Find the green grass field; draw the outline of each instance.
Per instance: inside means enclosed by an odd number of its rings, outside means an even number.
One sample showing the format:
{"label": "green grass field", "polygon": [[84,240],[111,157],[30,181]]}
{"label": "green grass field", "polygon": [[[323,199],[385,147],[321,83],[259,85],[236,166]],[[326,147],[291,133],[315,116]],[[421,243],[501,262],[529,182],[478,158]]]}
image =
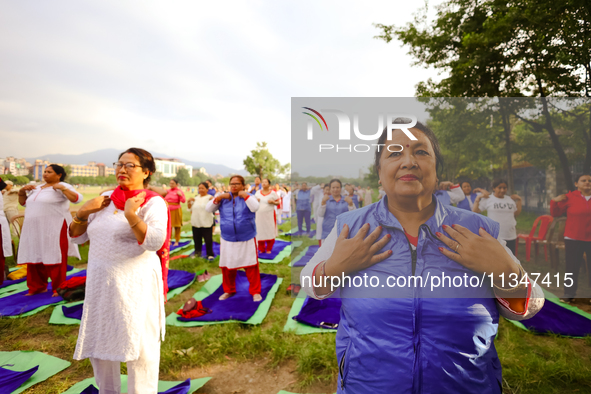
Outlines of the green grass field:
{"label": "green grass field", "polygon": [[[293,273],[287,258],[278,264],[260,264],[261,272],[276,274],[284,279],[264,322],[256,327],[237,323],[188,328],[167,326],[166,340],[162,344],[160,371],[160,380],[179,380],[209,376],[214,377],[197,393],[276,393],[280,390],[302,393],[332,393],[336,391],[337,367],[335,357],[334,333],[304,335],[300,336],[282,331],[293,299],[286,291]],[[523,331],[501,318],[496,346],[503,366],[504,392],[509,394],[581,393],[591,393],[591,337],[576,339],[537,335]],[[92,376],[92,369],[88,360],[74,362],[72,358],[77,338],[78,326],[50,326],[48,322],[52,307],[33,316],[14,319],[0,317],[0,350],[38,350],[72,362],[72,366],[46,381],[30,388],[26,393],[60,394],[76,382]],[[210,263],[200,257],[172,260],[170,268],[191,271],[207,269],[214,275],[221,272],[216,263]],[[167,314],[175,311],[204,284],[195,281],[185,292],[169,301],[166,307]],[[534,219],[524,213],[518,220],[519,232],[528,232]],[[82,262],[70,258],[70,263],[80,267],[86,267],[88,251],[86,246],[81,248]],[[293,251],[296,255],[305,247],[316,242],[305,238],[303,245]],[[180,355],[175,351],[193,348],[187,355]],[[97,196],[97,191],[89,190],[85,197]],[[521,247],[519,257],[523,260],[525,248]],[[185,209],[184,220],[188,222],[189,214]],[[291,227],[288,223],[281,226],[285,231]],[[191,230],[186,223],[182,230]],[[10,258],[9,265],[15,265]]]}

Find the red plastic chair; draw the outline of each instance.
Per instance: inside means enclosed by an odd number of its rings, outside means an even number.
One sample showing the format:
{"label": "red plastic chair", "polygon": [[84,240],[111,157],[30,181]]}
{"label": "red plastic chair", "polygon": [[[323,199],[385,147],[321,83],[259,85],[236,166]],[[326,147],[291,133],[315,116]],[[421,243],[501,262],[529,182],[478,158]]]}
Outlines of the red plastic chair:
{"label": "red plastic chair", "polygon": [[[549,215],[543,215],[535,219],[532,228],[529,234],[520,234],[517,236],[517,240],[515,248],[516,250],[516,256],[518,252],[519,239],[525,240],[526,248],[526,261],[530,261],[531,252],[531,248],[532,242],[535,242],[536,250],[535,250],[537,257],[538,253],[538,243],[544,241],[550,224],[553,220],[553,217]],[[548,261],[547,245],[544,243],[545,260]],[[539,223],[539,229],[537,237],[535,233]]]}

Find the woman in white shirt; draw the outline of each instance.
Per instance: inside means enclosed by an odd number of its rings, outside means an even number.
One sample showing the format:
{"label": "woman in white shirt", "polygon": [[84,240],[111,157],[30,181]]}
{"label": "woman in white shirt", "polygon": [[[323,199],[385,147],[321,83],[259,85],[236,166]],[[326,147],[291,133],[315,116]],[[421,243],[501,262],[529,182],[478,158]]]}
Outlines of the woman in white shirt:
{"label": "woman in white shirt", "polygon": [[146,189],[152,175],[155,171],[155,163],[151,154],[143,149],[131,148],[121,154],[114,166],[119,187],[87,202],[78,212],[70,228],[70,233],[78,244],[90,240],[84,308],[74,358],[78,361],[89,357],[100,393],[121,393],[120,362],[127,362],[128,394],[156,394],[158,390],[158,380],[161,342],[164,338],[165,324],[164,302],[167,289],[168,257],[170,233],[170,216],[165,200],[157,193]]}
{"label": "woman in white shirt", "polygon": [[18,265],[27,264],[27,284],[29,291],[28,296],[47,291],[48,277],[52,280],[53,295],[57,297],[57,289],[66,277],[68,255],[81,259],[77,245],[73,244],[68,236],[67,229],[72,220],[70,212],[70,203],[80,203],[84,197],[70,185],[64,182],[66,175],[65,169],[57,164],[51,164],[44,170],[43,177],[45,183],[39,186],[27,185],[20,189],[18,195],[20,204],[26,207],[26,212],[19,244]]}
{"label": "woman in white shirt", "polygon": [[269,179],[263,179],[262,184],[262,189],[256,191],[255,196],[259,203],[259,208],[256,212],[256,221],[258,248],[259,253],[265,253],[270,254],[276,238],[277,236],[277,221],[275,215],[275,207],[280,204],[280,199],[276,192],[272,190],[271,191]]}
{"label": "woman in white shirt", "polygon": [[506,196],[507,188],[507,182],[501,179],[497,179],[492,183],[493,193],[492,197],[488,192],[482,190],[482,195],[478,196],[474,202],[472,211],[478,213],[487,211],[487,216],[500,224],[500,228],[499,239],[505,240],[509,249],[515,254],[515,247],[517,235],[516,232],[516,217],[521,213],[522,205],[521,199],[517,194]]}
{"label": "woman in white shirt", "polygon": [[195,256],[201,256],[202,246],[202,240],[205,240],[207,258],[210,262],[214,260],[213,244],[212,233],[213,235],[214,214],[205,210],[207,203],[215,197],[209,194],[208,193],[208,184],[204,182],[199,184],[198,189],[198,195],[194,198],[188,199],[188,208],[191,213],[191,221],[193,237],[195,248]]}

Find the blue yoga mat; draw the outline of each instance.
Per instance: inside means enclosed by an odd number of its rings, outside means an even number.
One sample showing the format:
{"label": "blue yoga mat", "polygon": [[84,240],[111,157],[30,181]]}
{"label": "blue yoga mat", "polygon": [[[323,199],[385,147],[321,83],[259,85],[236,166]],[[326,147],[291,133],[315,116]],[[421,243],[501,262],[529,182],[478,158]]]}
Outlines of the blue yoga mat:
{"label": "blue yoga mat", "polygon": [[170,252],[172,252],[178,249],[182,248],[192,242],[192,240],[187,241],[181,242],[180,242],[178,246],[172,246],[173,243],[171,242]]}
{"label": "blue yoga mat", "polygon": [[271,253],[258,253],[258,258],[261,259],[268,260],[272,260],[276,258],[278,254],[282,252],[284,248],[291,244],[291,242],[287,241],[279,240],[275,240],[275,242],[271,251]]}
{"label": "blue yoga mat", "polygon": [[305,255],[300,258],[300,259],[293,263],[293,267],[305,266],[311,259],[315,254],[318,251],[319,247],[318,245],[312,245],[307,248]]}
{"label": "blue yoga mat", "polygon": [[7,369],[3,367],[0,367],[0,393],[11,393],[17,389],[33,375],[39,369],[39,365],[28,370],[20,372]]}
{"label": "blue yoga mat", "polygon": [[[213,247],[214,257],[216,257],[220,255],[220,244],[216,242],[213,242]],[[202,248],[201,256],[206,257],[207,257],[206,249],[206,245],[204,244],[203,243]]]}
{"label": "blue yoga mat", "polygon": [[[229,320],[246,321],[252,317],[262,302],[254,302],[252,296],[249,292],[249,283],[245,273],[241,270],[237,272],[236,281],[236,289],[237,293],[231,298],[221,301],[218,298],[224,293],[222,284],[214,293],[202,300],[203,306],[212,310],[211,314],[189,319],[178,316],[178,320],[183,322],[198,321],[225,321]],[[261,294],[263,302],[268,293],[277,280],[277,276],[275,275],[261,273]]]}
{"label": "blue yoga mat", "polygon": [[[168,281],[169,291],[186,285],[190,283],[194,279],[196,274],[185,271],[179,270],[169,270]],[[69,307],[65,306],[61,307],[65,317],[73,319],[81,320],[83,311],[83,303]]]}
{"label": "blue yoga mat", "polygon": [[[190,379],[187,380],[163,392],[159,392],[158,394],[188,394],[190,387]],[[90,385],[85,389],[79,394],[99,394],[99,390],[93,385]]]}
{"label": "blue yoga mat", "polygon": [[[46,292],[37,294],[30,296],[26,296],[28,290],[14,294],[0,299],[0,316],[16,316],[36,309],[42,306],[54,304],[64,301],[64,300],[61,296],[52,297],[53,292],[49,290]],[[86,270],[82,270],[65,278],[69,279],[73,277],[86,276]]]}
{"label": "blue yoga mat", "polygon": [[310,231],[308,234],[308,237],[312,239],[314,239],[316,236],[316,230],[312,230],[314,231]]}
{"label": "blue yoga mat", "polygon": [[[26,276],[22,278],[14,280],[5,280],[1,286],[0,284],[0,288],[2,288],[6,287],[26,281]],[[71,271],[74,267],[70,265],[67,265],[67,271]]]}
{"label": "blue yoga mat", "polygon": [[533,317],[530,319],[519,321],[530,330],[541,333],[550,332],[560,335],[578,337],[583,337],[591,334],[591,319],[588,318],[561,306],[553,302],[546,300],[542,309]]}
{"label": "blue yoga mat", "polygon": [[330,298],[322,300],[318,300],[307,297],[299,314],[293,317],[294,320],[314,327],[327,328],[327,325],[321,323],[325,323],[337,325],[340,321],[341,298]]}

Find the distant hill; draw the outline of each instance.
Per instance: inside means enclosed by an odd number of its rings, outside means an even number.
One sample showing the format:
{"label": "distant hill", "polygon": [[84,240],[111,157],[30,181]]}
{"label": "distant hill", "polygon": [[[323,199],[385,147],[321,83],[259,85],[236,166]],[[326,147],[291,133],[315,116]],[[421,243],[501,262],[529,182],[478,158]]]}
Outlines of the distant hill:
{"label": "distant hill", "polygon": [[[86,164],[91,161],[100,162],[109,165],[117,160],[120,150],[114,149],[103,149],[92,152],[75,155],[55,154],[49,154],[32,158],[25,159],[33,164],[36,159],[48,160],[55,163],[72,164]],[[210,175],[220,174],[224,176],[233,174],[248,175],[248,172],[243,169],[239,170],[228,167],[224,165],[200,162],[184,159],[185,158],[175,157],[184,163],[193,166],[194,170],[203,166]],[[173,156],[161,153],[151,152],[155,157],[172,158]]]}

